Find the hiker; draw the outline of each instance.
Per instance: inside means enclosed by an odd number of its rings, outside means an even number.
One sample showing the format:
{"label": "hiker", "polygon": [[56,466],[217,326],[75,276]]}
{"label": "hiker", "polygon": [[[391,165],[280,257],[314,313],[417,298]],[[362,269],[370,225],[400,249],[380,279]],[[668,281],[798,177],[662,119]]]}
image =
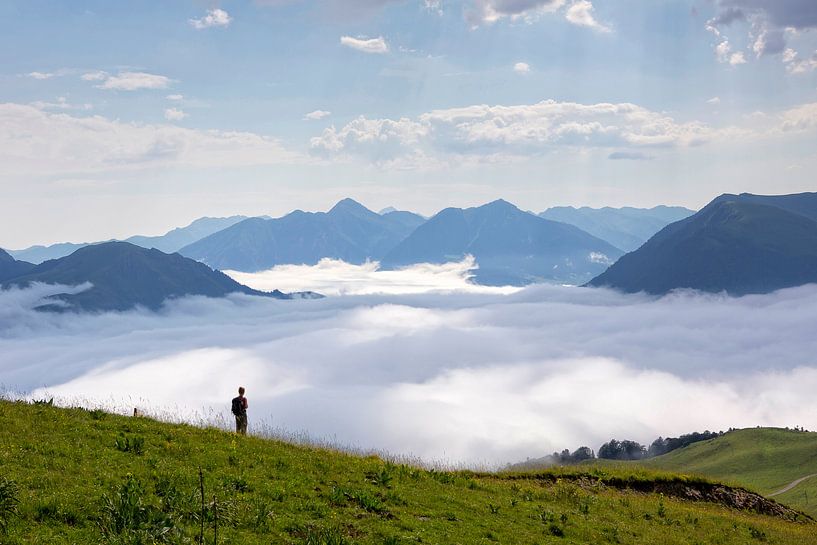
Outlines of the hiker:
{"label": "hiker", "polygon": [[236,420],[236,433],[246,435],[248,422],[247,417],[248,402],[246,397],[244,395],[245,389],[242,385],[238,390],[239,395],[232,399],[232,412]]}

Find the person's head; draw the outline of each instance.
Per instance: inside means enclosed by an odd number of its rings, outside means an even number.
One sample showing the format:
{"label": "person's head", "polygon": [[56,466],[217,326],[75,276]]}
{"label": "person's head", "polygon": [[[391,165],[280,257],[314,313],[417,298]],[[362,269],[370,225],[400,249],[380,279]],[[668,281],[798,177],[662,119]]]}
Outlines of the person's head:
{"label": "person's head", "polygon": [[245,392],[245,388],[242,386],[238,388],[238,392],[240,396],[243,396]]}

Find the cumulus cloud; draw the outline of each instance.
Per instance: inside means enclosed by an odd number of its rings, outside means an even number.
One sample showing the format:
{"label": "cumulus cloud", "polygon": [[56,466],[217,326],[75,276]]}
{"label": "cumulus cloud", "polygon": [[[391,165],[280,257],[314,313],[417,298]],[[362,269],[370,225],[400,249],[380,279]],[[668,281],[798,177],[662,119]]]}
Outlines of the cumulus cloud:
{"label": "cumulus cloud", "polygon": [[712,104],[715,105],[720,104],[721,100],[720,97],[716,96],[711,98],[706,101],[708,104]]}
{"label": "cumulus cloud", "polygon": [[781,115],[780,129],[785,132],[798,131],[813,129],[817,127],[817,103],[808,103],[785,111]]}
{"label": "cumulus cloud", "polygon": [[[143,89],[162,89],[166,88],[170,85],[171,81],[168,77],[164,76],[142,72],[121,72],[116,75],[105,74],[101,84],[96,87],[101,89],[114,90],[133,91]],[[94,72],[94,76],[98,75]]]}
{"label": "cumulus cloud", "polygon": [[61,96],[57,98],[55,102],[41,101],[36,101],[29,104],[37,109],[48,110],[90,110],[94,107],[89,103],[75,104],[70,103],[66,97]]}
{"label": "cumulus cloud", "polygon": [[170,94],[172,95],[167,95],[166,98],[167,100],[176,101],[180,101],[184,100],[184,96],[181,94]]}
{"label": "cumulus cloud", "polygon": [[645,441],[695,430],[762,425],[811,425],[817,408],[814,323],[817,318],[817,286],[807,286],[767,295],[736,298],[680,292],[660,299],[596,289],[535,286],[510,294],[471,293],[345,296],[313,301],[280,301],[240,296],[217,300],[194,297],[175,301],[159,314],[137,311],[99,315],[66,316],[33,312],[30,307],[54,289],[37,285],[31,289],[0,292],[0,382],[9,388],[90,401],[123,409],[135,407],[156,411],[167,406],[180,418],[211,409],[229,418],[229,401],[238,382],[247,386],[251,402],[251,428],[261,421],[362,447],[452,461],[502,463],[585,444],[595,448],[613,436]]}
{"label": "cumulus cloud", "polygon": [[587,27],[597,31],[606,33],[611,31],[610,27],[600,23],[596,20],[593,13],[594,9],[592,3],[588,0],[575,0],[567,10],[565,15],[567,20],[571,23],[575,25]]}
{"label": "cumulus cloud", "polygon": [[98,172],[161,166],[180,166],[203,167],[261,165],[298,161],[298,156],[286,150],[275,140],[255,133],[188,129],[172,125],[157,125],[124,122],[99,116],[80,117],[62,113],[51,113],[29,105],[7,103],[0,105],[0,162],[6,175],[54,174],[59,175],[80,172]]}
{"label": "cumulus cloud", "polygon": [[108,74],[103,71],[94,71],[92,72],[88,72],[81,75],[81,79],[85,81],[102,81],[108,78]]}
{"label": "cumulus cloud", "polygon": [[496,106],[480,105],[432,111],[413,119],[369,119],[361,116],[341,128],[332,127],[325,129],[322,135],[311,139],[311,149],[317,153],[363,155],[376,162],[383,162],[403,156],[450,154],[507,158],[539,154],[559,146],[594,147],[682,147],[699,145],[720,138],[725,131],[714,129],[697,121],[679,122],[665,114],[652,111],[631,103],[610,103],[584,104],[547,100],[532,105]]}
{"label": "cumulus cloud", "polygon": [[315,110],[304,115],[304,120],[309,120],[311,121],[316,120],[320,120],[327,117],[331,115],[331,112],[322,110]]}
{"label": "cumulus cloud", "polygon": [[516,20],[532,21],[544,14],[556,12],[565,5],[565,0],[474,0],[470,8],[466,10],[466,18],[475,26],[494,23],[505,18]]}
{"label": "cumulus cloud", "polygon": [[531,69],[529,64],[524,62],[517,62],[514,66],[514,71],[520,74],[525,74],[529,73]]}
{"label": "cumulus cloud", "polygon": [[[752,49],[757,57],[782,54],[787,50],[786,32],[813,28],[817,28],[817,3],[809,0],[717,0],[716,5],[716,15],[707,22],[707,29],[720,38],[725,28],[740,23],[748,23],[748,37],[752,45]],[[720,61],[722,57],[717,49],[725,42],[721,41],[716,48],[716,54]],[[731,61],[732,57],[729,57],[730,64],[738,64]]]}
{"label": "cumulus cloud", "polygon": [[342,36],[340,39],[340,44],[365,53],[374,54],[384,54],[389,52],[389,47],[385,40],[382,36],[375,38],[356,37],[346,36]]}
{"label": "cumulus cloud", "polygon": [[41,80],[45,80],[50,79],[56,75],[53,73],[47,73],[35,71],[27,74],[29,78],[30,77],[34,79]]}
{"label": "cumulus cloud", "polygon": [[166,120],[173,121],[178,121],[188,117],[187,113],[180,109],[174,108],[168,108],[164,110],[164,116]]}
{"label": "cumulus cloud", "polygon": [[208,10],[206,15],[198,19],[189,19],[188,22],[192,27],[198,30],[201,30],[214,27],[224,27],[229,26],[233,18],[224,10],[216,8],[214,9]]}
{"label": "cumulus cloud", "polygon": [[817,66],[817,50],[808,58],[800,58],[799,53],[791,48],[789,48],[784,51],[782,58],[783,62],[786,66],[787,71],[792,74],[804,74],[813,71]]}

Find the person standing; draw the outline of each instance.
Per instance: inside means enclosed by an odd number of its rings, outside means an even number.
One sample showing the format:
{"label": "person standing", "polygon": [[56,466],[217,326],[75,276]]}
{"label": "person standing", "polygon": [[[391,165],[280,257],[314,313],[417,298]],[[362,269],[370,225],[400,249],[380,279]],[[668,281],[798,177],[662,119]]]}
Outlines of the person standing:
{"label": "person standing", "polygon": [[239,395],[232,399],[232,412],[236,420],[236,433],[246,435],[248,422],[247,416],[248,402],[247,398],[244,396],[245,392],[245,389],[242,385],[238,390]]}

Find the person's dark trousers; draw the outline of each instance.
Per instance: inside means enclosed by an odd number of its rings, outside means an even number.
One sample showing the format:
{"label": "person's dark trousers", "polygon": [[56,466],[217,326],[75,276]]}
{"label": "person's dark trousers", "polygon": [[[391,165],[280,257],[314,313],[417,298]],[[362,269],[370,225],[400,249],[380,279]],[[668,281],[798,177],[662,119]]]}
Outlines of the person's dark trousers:
{"label": "person's dark trousers", "polygon": [[234,418],[236,418],[236,433],[246,435],[247,431],[248,420],[247,419],[247,415],[238,415]]}

